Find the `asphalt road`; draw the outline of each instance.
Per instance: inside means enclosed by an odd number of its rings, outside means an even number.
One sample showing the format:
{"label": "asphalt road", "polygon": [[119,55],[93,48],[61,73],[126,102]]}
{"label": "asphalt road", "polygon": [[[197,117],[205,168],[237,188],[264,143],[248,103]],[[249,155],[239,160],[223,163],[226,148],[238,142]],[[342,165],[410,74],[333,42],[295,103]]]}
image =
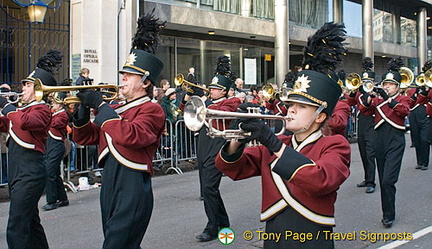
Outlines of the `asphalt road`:
{"label": "asphalt road", "polygon": [[[432,169],[425,171],[415,170],[415,150],[409,147],[411,141],[407,133],[407,143],[400,178],[397,184],[397,216],[393,227],[385,230],[380,223],[382,217],[379,188],[372,194],[366,194],[364,188],[357,188],[356,184],[362,180],[363,172],[356,144],[352,144],[352,153],[351,174],[347,181],[340,188],[336,205],[336,227],[333,234],[336,248],[378,248],[382,246],[386,248],[431,248],[432,240]],[[224,176],[221,185],[221,190],[231,222],[231,228],[237,236],[231,245],[223,245],[217,241],[202,243],[196,241],[194,236],[201,232],[206,223],[203,205],[199,198],[198,170],[179,175],[166,175],[153,178],[153,186],[155,202],[152,218],[142,244],[142,248],[174,248],[178,249],[205,248],[262,248],[262,241],[258,240],[258,231],[264,230],[265,224],[259,222],[261,193],[260,178],[254,178],[235,182]],[[47,212],[41,211],[40,215],[51,249],[84,248],[88,249],[101,248],[103,239],[99,205],[99,188],[75,193],[68,192],[71,205]],[[7,222],[9,203],[4,201],[0,206],[0,248],[7,248],[5,231]],[[251,231],[254,238],[246,241],[242,235],[246,231]],[[40,207],[45,204],[45,195],[40,202]]]}

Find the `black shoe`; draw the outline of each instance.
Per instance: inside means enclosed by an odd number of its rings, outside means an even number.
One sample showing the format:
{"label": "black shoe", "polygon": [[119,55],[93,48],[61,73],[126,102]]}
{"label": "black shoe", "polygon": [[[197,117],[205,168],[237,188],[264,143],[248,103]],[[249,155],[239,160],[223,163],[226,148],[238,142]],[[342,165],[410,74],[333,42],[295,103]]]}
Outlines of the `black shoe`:
{"label": "black shoe", "polygon": [[69,205],[69,201],[67,200],[61,200],[57,202],[58,206],[59,207],[68,206]]}
{"label": "black shoe", "polygon": [[428,170],[428,167],[426,166],[421,166],[421,170]]}
{"label": "black shoe", "polygon": [[417,169],[421,169],[423,167],[420,165],[418,165],[414,168]]}
{"label": "black shoe", "polygon": [[365,192],[368,193],[374,193],[375,189],[376,188],[372,186],[368,186]]}
{"label": "black shoe", "polygon": [[384,219],[381,221],[385,228],[391,228],[393,224],[393,220],[388,220]]}
{"label": "black shoe", "polygon": [[44,209],[46,211],[48,211],[56,209],[58,206],[58,204],[56,203],[48,203],[41,208]]}
{"label": "black shoe", "polygon": [[364,181],[358,184],[357,183],[357,187],[367,187],[367,183]]}
{"label": "black shoe", "polygon": [[213,235],[209,234],[210,233],[206,230],[204,230],[201,234],[197,235],[196,238],[199,242],[207,242],[213,240],[215,240],[217,237],[217,235]]}

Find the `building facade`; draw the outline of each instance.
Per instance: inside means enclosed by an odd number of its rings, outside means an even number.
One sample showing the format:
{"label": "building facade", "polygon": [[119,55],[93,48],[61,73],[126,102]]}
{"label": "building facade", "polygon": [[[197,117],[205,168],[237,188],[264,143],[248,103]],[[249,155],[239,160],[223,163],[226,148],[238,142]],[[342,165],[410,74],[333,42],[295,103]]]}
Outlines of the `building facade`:
{"label": "building facade", "polygon": [[[425,58],[430,60],[430,31],[427,27],[432,26],[427,15],[432,12],[431,1],[375,0],[286,0],[286,11],[286,37],[289,54],[288,62],[281,66],[275,62],[279,55],[275,43],[278,33],[275,22],[283,9],[274,7],[280,0],[120,0],[71,0],[62,2],[62,8],[48,18],[60,15],[69,17],[68,29],[70,40],[59,39],[36,45],[42,55],[51,47],[67,46],[69,64],[65,65],[71,78],[77,79],[81,67],[90,68],[90,77],[95,79],[95,83],[103,82],[118,84],[120,80],[118,70],[126,60],[136,26],[136,20],[143,13],[151,12],[154,8],[156,17],[167,21],[158,50],[157,55],[165,64],[160,80],[165,78],[172,82],[174,77],[179,73],[187,74],[189,66],[195,67],[200,82],[208,84],[214,72],[217,56],[223,54],[231,57],[232,69],[236,76],[245,79],[246,87],[272,82],[281,83],[276,73],[282,71],[282,75],[295,66],[301,64],[303,47],[308,37],[326,21],[341,20],[346,24],[348,37],[346,46],[349,52],[340,68],[348,72],[360,72],[362,59],[366,49],[364,37],[373,37],[368,47],[372,47],[377,76],[382,75],[386,70],[386,64],[390,57],[401,56],[405,59],[406,63],[414,72],[418,72],[419,47],[426,46]],[[0,40],[1,57],[0,64],[2,71],[0,81],[8,83],[19,82],[34,66],[35,61],[26,62],[25,68],[18,72],[15,68],[23,67],[19,62],[26,57],[11,56],[10,48],[7,56],[5,56],[9,46]],[[364,6],[373,4],[370,36],[365,35]],[[3,13],[0,17],[0,36],[9,37],[7,25]],[[15,44],[32,42],[22,36],[14,38]],[[1,0],[2,6],[0,13],[6,12],[5,4],[6,0]],[[35,30],[45,24],[28,24]],[[49,36],[58,37],[58,31],[52,30]],[[426,35],[422,35],[425,28],[421,29],[423,21],[426,23]],[[423,19],[418,13],[426,13]],[[15,72],[10,73],[12,63]]]}

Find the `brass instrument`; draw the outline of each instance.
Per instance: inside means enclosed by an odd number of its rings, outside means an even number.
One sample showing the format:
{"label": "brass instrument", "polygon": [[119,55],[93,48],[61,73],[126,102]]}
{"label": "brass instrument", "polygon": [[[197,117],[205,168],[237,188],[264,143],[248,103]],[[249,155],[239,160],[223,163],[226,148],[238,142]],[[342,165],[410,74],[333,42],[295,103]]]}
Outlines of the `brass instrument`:
{"label": "brass instrument", "polygon": [[269,82],[262,87],[264,97],[268,99],[274,99],[279,98],[279,100],[284,101],[285,101],[288,99],[288,95],[292,90],[292,89],[287,87],[286,83],[282,84],[281,90],[277,92]]}
{"label": "brass instrument", "polygon": [[356,73],[351,73],[346,77],[345,84],[346,88],[351,91],[355,91],[356,90],[362,85],[362,81],[360,75]]}
{"label": "brass instrument", "polygon": [[427,70],[424,74],[424,77],[425,85],[430,88],[432,88],[432,69]]}
{"label": "brass instrument", "polygon": [[[105,101],[113,100],[117,98],[118,94],[118,87],[114,85],[92,85],[70,86],[47,86],[43,85],[39,79],[35,79],[34,84],[35,97],[36,101],[41,101],[44,95],[48,93],[55,93],[53,97],[53,101],[57,103],[64,104],[80,103],[81,102],[79,98],[75,96],[66,97],[66,98],[62,100],[57,97],[58,92],[63,92],[80,90],[91,89],[97,90],[101,92],[111,94],[110,98],[104,95],[102,96]],[[100,89],[112,89],[112,91],[104,90]]]}
{"label": "brass instrument", "polygon": [[211,138],[220,137],[227,139],[242,139],[247,137],[251,135],[251,134],[240,129],[224,129],[227,128],[222,126],[223,130],[217,129],[212,126],[213,121],[222,120],[226,120],[230,119],[232,120],[240,118],[274,119],[280,120],[283,122],[283,126],[282,130],[275,135],[280,135],[284,133],[286,124],[286,121],[290,119],[289,117],[285,117],[277,115],[265,115],[257,113],[249,113],[229,112],[209,109],[205,107],[204,101],[200,98],[196,96],[192,96],[189,101],[185,104],[184,113],[184,119],[186,127],[192,131],[197,131],[201,129],[205,123],[207,118],[208,122],[208,127],[209,129],[208,134]]}
{"label": "brass instrument", "polygon": [[183,74],[179,73],[179,75],[178,73],[174,79],[174,84],[177,86],[181,86],[183,88],[187,89],[189,85],[191,87],[195,87],[199,88],[208,93],[211,92],[207,88],[197,85],[186,80],[184,78]]}
{"label": "brass instrument", "polygon": [[21,101],[21,96],[22,98],[23,93],[9,92],[0,92],[0,96],[1,96],[7,99],[8,103],[15,104]]}
{"label": "brass instrument", "polygon": [[415,84],[418,86],[424,86],[426,83],[426,81],[424,73],[422,73],[416,77],[415,80]]}
{"label": "brass instrument", "polygon": [[402,77],[401,80],[400,88],[403,89],[407,89],[411,84],[414,80],[414,75],[412,71],[409,68],[405,67],[400,67],[399,72],[399,73],[401,76]]}

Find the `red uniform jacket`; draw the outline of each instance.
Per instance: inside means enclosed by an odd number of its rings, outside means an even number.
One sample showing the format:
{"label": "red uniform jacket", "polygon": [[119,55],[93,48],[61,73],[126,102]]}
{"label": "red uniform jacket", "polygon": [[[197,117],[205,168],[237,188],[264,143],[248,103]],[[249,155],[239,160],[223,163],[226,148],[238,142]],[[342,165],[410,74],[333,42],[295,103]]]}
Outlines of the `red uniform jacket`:
{"label": "red uniform jacket", "polygon": [[[320,131],[311,134],[300,146],[292,136],[278,136],[284,143],[300,152],[292,152],[297,155],[301,154],[313,162],[305,165],[297,156],[283,157],[278,159],[264,146],[249,147],[232,155],[226,156],[221,151],[216,158],[216,165],[218,169],[234,180],[238,180],[261,175],[262,187],[262,197],[261,220],[266,221],[271,219],[283,210],[289,205],[299,213],[313,222],[330,226],[334,226],[334,205],[339,187],[347,178],[350,173],[349,168],[351,151],[349,143],[343,136],[337,135],[323,137]],[[272,170],[282,168],[291,173],[283,178]],[[289,148],[285,148],[285,154]]]}
{"label": "red uniform jacket", "polygon": [[327,135],[334,135],[339,134],[343,136],[344,136],[348,122],[348,120],[351,110],[350,106],[346,103],[346,101],[339,100],[336,105],[331,116],[330,120],[328,120],[327,124],[329,128],[331,133]]}
{"label": "red uniform jacket", "polygon": [[347,104],[351,106],[356,106],[358,111],[359,111],[359,114],[366,115],[373,115],[373,110],[365,106],[364,102],[363,101],[363,94],[359,92],[357,92],[354,98],[353,98],[349,96],[347,98]]}
{"label": "red uniform jacket", "polygon": [[279,115],[286,116],[287,114],[287,109],[285,105],[279,100],[275,99],[271,104],[269,101],[266,101],[266,108],[271,111],[272,111],[274,115],[281,114]]}
{"label": "red uniform jacket", "polygon": [[373,110],[375,114],[375,129],[379,128],[379,126],[385,122],[387,122],[396,129],[405,130],[404,122],[406,117],[409,113],[411,99],[409,97],[402,95],[398,93],[395,97],[389,98],[393,100],[389,103],[388,101],[378,97],[374,98],[369,108]]}
{"label": "red uniform jacket", "polygon": [[50,137],[51,137],[56,140],[63,141],[66,137],[67,132],[66,127],[68,124],[69,118],[65,110],[63,109],[52,114],[52,116],[50,128],[48,134],[49,132]]}
{"label": "red uniform jacket", "polygon": [[118,115],[107,118],[99,115],[104,115],[99,108],[99,112],[96,117],[95,122],[99,118],[105,120],[100,127],[93,122],[90,122],[80,127],[73,126],[73,139],[77,144],[86,145],[99,144],[99,156],[98,160],[100,167],[104,166],[105,157],[110,153],[123,165],[136,170],[145,171],[152,173],[152,163],[153,157],[159,145],[161,136],[165,126],[165,114],[160,104],[152,103],[148,97],[143,97],[122,105],[111,106]]}
{"label": "red uniform jacket", "polygon": [[[46,106],[44,102],[37,102],[35,101],[22,108],[16,108],[16,110],[8,112],[7,117],[4,116],[0,117],[0,131],[4,132],[8,132],[11,138],[22,147],[45,153],[45,148],[51,117],[50,109]],[[8,109],[8,106],[4,107]]]}

